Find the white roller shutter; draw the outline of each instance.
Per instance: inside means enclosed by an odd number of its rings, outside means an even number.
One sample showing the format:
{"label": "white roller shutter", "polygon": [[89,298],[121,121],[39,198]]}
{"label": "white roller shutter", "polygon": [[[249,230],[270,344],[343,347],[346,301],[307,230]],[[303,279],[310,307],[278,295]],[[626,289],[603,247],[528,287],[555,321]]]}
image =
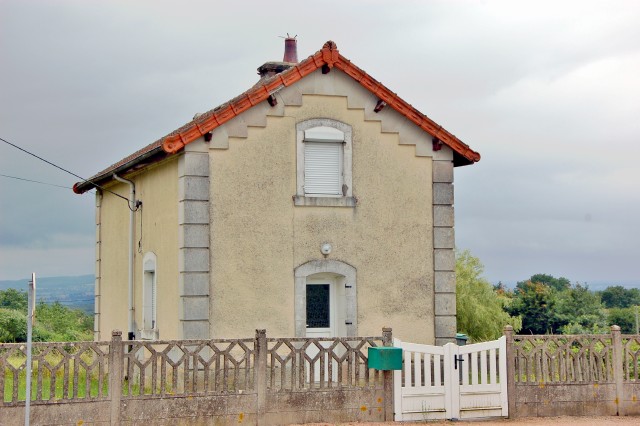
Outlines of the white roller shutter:
{"label": "white roller shutter", "polygon": [[305,172],[304,190],[306,194],[342,195],[342,143],[320,142],[304,142]]}

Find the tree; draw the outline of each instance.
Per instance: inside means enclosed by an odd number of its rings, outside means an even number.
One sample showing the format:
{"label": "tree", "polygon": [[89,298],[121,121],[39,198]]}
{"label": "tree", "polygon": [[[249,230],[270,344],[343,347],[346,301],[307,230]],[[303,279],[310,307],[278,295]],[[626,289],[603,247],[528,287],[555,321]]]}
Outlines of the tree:
{"label": "tree", "polygon": [[[50,304],[40,302],[36,308],[36,320],[33,330],[33,341],[70,341],[91,340],[93,336],[93,318],[79,309],[70,309],[57,302]],[[0,342],[25,342],[27,335],[27,296],[26,292],[14,289],[0,291]]]}
{"label": "tree", "polygon": [[626,308],[637,305],[640,305],[640,289],[635,288],[627,289],[621,286],[609,286],[600,293],[602,302],[607,308]]}
{"label": "tree", "polygon": [[28,299],[26,291],[10,288],[4,291],[0,291],[0,308],[11,309],[20,311],[26,313],[27,311]]}
{"label": "tree", "polygon": [[608,312],[608,325],[618,325],[621,329],[621,333],[631,334],[635,333],[635,308],[611,308]]}
{"label": "tree", "polygon": [[36,316],[41,327],[49,333],[54,341],[74,341],[91,340],[93,337],[93,319],[81,310],[68,308],[57,302],[50,304],[41,302],[37,305],[36,312]]}
{"label": "tree", "polygon": [[508,324],[513,326],[515,331],[520,330],[521,322],[519,317],[512,317],[503,309],[508,300],[506,297],[499,296],[494,290],[491,284],[482,277],[483,267],[479,259],[471,255],[469,251],[457,252],[456,261],[456,270],[457,320],[458,330],[466,334],[474,341],[486,341],[496,339],[502,335],[504,326]]}
{"label": "tree", "polygon": [[558,316],[556,310],[556,292],[546,284],[529,281],[518,283],[515,297],[510,306],[507,306],[507,311],[510,315],[522,317],[522,331],[531,334],[535,334],[556,333],[560,327],[566,324]]}
{"label": "tree", "polygon": [[[0,342],[26,342],[27,338],[27,319],[25,314],[13,309],[0,308]],[[34,341],[55,341],[51,333],[38,324],[38,323],[34,325],[32,339]]]}
{"label": "tree", "polygon": [[[571,287],[571,283],[569,279],[562,277],[556,278],[551,275],[545,274],[533,274],[528,281],[535,283],[543,284],[557,291],[563,291],[568,289]],[[518,288],[526,285],[527,281],[523,281],[517,283],[516,287]]]}
{"label": "tree", "polygon": [[564,291],[557,293],[557,302],[556,306],[559,323],[565,323],[561,330],[563,334],[601,333],[607,329],[607,323],[606,314],[604,310],[599,296],[595,293],[589,290],[588,286],[577,283]]}

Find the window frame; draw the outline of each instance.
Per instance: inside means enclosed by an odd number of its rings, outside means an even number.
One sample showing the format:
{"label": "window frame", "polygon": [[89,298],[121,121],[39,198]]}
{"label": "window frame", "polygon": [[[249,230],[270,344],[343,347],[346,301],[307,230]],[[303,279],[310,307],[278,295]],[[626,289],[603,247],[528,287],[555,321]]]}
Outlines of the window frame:
{"label": "window frame", "polygon": [[[142,269],[142,312],[140,336],[143,340],[157,340],[159,337],[159,331],[157,321],[158,306],[157,289],[157,256],[152,252],[148,252],[143,256]],[[147,319],[150,319],[152,327],[148,329]]]}
{"label": "window frame", "polygon": [[[297,177],[297,184],[296,195],[293,197],[295,206],[323,206],[346,207],[355,207],[356,201],[353,196],[352,179],[352,129],[350,125],[333,119],[323,118],[315,118],[296,123]],[[306,143],[321,143],[334,144],[339,143],[341,146],[341,156],[340,160],[341,176],[341,187],[344,188],[341,194],[305,194],[305,132],[316,127],[328,127],[336,129],[344,134],[344,140],[341,142],[334,140],[321,141],[315,140],[307,140]]]}

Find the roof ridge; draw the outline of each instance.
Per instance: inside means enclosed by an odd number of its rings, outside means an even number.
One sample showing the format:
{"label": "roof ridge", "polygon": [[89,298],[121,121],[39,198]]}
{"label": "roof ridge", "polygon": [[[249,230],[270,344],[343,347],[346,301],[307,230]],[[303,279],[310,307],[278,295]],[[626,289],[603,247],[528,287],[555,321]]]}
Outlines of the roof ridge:
{"label": "roof ridge", "polygon": [[278,91],[293,84],[321,67],[323,74],[329,73],[334,67],[342,71],[379,98],[379,103],[388,105],[434,137],[434,142],[440,142],[448,146],[465,160],[462,164],[471,164],[480,160],[480,154],[472,149],[455,136],[411,105],[342,55],[339,51],[335,42],[328,40],[321,49],[302,61],[273,76],[261,79],[248,90],[226,102],[202,114],[161,138],[98,173],[85,182],[80,182],[74,185],[74,191],[82,193],[96,186],[91,182],[102,179],[115,170],[146,156],[161,150],[167,155],[175,154],[190,143],[272,96]]}
{"label": "roof ridge", "polygon": [[374,94],[381,100],[465,158],[470,164],[480,160],[480,154],[474,151],[459,139],[411,105],[349,60],[339,53],[336,43],[332,41],[327,41],[320,50],[301,62],[253,87],[227,103],[220,106],[218,112],[207,116],[203,118],[204,115],[184,126],[184,132],[175,132],[165,137],[162,145],[165,152],[174,154],[188,144],[264,100],[283,87],[290,86],[312,72],[323,67],[323,73],[328,73],[333,66],[344,72]]}

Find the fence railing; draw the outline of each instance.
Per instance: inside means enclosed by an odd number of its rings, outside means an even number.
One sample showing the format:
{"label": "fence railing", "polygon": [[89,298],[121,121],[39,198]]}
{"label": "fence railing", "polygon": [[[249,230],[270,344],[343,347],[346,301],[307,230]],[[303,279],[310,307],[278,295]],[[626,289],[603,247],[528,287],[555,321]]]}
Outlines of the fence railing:
{"label": "fence railing", "polygon": [[610,383],[614,382],[613,359],[613,338],[609,335],[569,335],[565,336],[543,335],[536,335],[526,336],[518,335],[513,338],[513,345],[515,369],[515,382],[520,383]]}
{"label": "fence railing", "polygon": [[511,340],[512,355],[510,361],[514,369],[514,381],[519,384],[562,383],[615,383],[617,373],[621,372],[621,379],[626,382],[640,381],[640,335],[621,335],[618,329],[612,329],[612,334],[600,335],[512,335]]}
{"label": "fence railing", "polygon": [[[588,413],[594,415],[625,415],[639,413],[635,395],[640,387],[640,335],[622,335],[619,327],[613,325],[610,334],[594,335],[514,335],[511,326],[504,327],[507,340],[507,356],[509,411],[513,416],[526,415],[548,416],[566,413]],[[562,395],[560,402],[550,403],[557,396]],[[554,389],[546,393],[548,385]]]}
{"label": "fence railing", "polygon": [[[382,373],[367,366],[368,347],[383,345],[383,337],[315,338],[266,338],[265,330],[258,330],[255,339],[225,339],[169,341],[122,341],[120,332],[114,332],[110,342],[34,343],[32,369],[32,402],[39,403],[108,399],[115,400],[131,398],[213,394],[257,393],[259,385],[270,392],[340,388],[363,388],[384,389]],[[21,343],[2,343],[0,347],[0,406],[21,405],[25,400],[26,366],[26,345]]]}
{"label": "fence railing", "polygon": [[382,346],[382,337],[355,337],[353,338],[289,338],[267,339],[268,351],[268,389],[278,391],[283,390],[316,389],[348,387],[383,388],[382,372],[368,368],[368,347]]}
{"label": "fence railing", "polygon": [[152,341],[143,341],[123,342],[125,348],[124,359],[124,369],[123,396],[148,395],[179,395],[209,393],[232,393],[254,389],[254,339],[222,340]]}
{"label": "fence railing", "polygon": [[627,382],[635,382],[640,383],[640,335],[622,335],[621,339],[623,347],[623,351],[622,355],[623,359],[623,380]]}
{"label": "fence railing", "polygon": [[[32,402],[37,403],[55,402],[61,400],[75,401],[101,399],[108,397],[108,382],[110,342],[39,343],[32,343]],[[0,390],[4,396],[0,400],[0,405],[13,404],[25,400],[26,366],[26,344],[22,343],[12,344],[0,343]]]}

